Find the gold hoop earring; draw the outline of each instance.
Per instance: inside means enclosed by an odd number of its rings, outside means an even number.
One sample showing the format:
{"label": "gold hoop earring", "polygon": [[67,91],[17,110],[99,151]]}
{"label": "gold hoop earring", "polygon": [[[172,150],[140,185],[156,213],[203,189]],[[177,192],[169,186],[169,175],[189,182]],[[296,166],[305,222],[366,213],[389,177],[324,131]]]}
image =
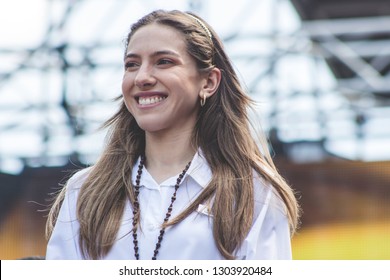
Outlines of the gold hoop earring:
{"label": "gold hoop earring", "polygon": [[207,97],[205,96],[207,95],[202,95],[204,96],[200,99],[200,104],[202,108],[204,105],[205,105]]}

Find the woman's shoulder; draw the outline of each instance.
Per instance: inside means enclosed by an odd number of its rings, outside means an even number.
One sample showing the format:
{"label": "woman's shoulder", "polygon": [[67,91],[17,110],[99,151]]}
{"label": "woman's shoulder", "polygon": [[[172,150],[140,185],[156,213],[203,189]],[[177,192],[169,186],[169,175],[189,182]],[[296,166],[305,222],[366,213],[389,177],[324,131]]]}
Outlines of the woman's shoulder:
{"label": "woman's shoulder", "polygon": [[79,190],[91,172],[92,168],[92,166],[88,167],[87,167],[74,172],[70,177],[66,185],[68,190]]}
{"label": "woman's shoulder", "polygon": [[271,183],[266,180],[263,176],[254,171],[253,179],[254,193],[254,200],[257,202],[261,202],[266,204],[269,202],[270,196],[270,191],[271,193],[273,188]]}
{"label": "woman's shoulder", "polygon": [[276,189],[272,184],[272,183],[267,180],[262,176],[256,173],[254,176],[254,194],[255,208],[255,212],[258,212],[260,208],[266,207],[269,211],[274,212],[274,211],[282,215],[286,215],[286,208],[284,203],[282,199]]}

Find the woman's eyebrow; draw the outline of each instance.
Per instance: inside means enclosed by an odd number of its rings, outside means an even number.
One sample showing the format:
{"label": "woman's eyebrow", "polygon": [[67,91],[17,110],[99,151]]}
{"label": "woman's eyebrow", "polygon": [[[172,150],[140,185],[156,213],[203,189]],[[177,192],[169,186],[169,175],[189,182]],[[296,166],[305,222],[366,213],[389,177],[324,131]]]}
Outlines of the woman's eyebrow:
{"label": "woman's eyebrow", "polygon": [[140,58],[140,55],[133,53],[127,53],[124,58],[126,59],[127,58]]}
{"label": "woman's eyebrow", "polygon": [[[178,57],[179,57],[179,54],[173,51],[169,50],[159,50],[161,51],[156,51],[152,53],[151,57],[154,57],[164,55],[172,55]],[[130,52],[126,54],[125,58],[139,58],[142,56],[136,53],[132,53]]]}

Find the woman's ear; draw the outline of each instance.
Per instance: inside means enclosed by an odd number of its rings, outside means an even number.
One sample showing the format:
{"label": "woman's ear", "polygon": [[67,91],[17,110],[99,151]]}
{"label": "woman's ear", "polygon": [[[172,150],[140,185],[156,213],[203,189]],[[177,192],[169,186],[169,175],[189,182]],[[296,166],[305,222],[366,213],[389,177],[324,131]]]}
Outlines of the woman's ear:
{"label": "woman's ear", "polygon": [[219,86],[221,79],[221,70],[215,67],[206,75],[202,89],[199,94],[201,99],[202,98],[208,98],[214,94],[217,90]]}

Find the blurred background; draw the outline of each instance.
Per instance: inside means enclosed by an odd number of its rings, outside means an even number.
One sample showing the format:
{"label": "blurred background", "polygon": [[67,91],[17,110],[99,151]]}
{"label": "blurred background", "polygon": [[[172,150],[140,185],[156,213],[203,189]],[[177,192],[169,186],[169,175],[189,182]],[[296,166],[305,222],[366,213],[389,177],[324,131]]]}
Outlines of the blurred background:
{"label": "blurred background", "polygon": [[293,239],[293,259],[390,259],[390,4],[385,0],[246,0],[236,1],[214,0],[154,0],[13,0],[0,2],[0,259],[14,259],[32,256],[44,256],[46,243],[44,230],[50,194],[60,189],[70,172],[94,163],[102,148],[105,131],[97,131],[98,127],[115,112],[118,104],[113,99],[121,93],[123,42],[132,23],[145,14],[157,8],[193,11],[210,23],[223,39],[227,51],[249,93],[259,104],[254,116],[260,119],[263,130],[267,133],[276,165],[299,195],[303,211],[302,223],[297,235]]}

